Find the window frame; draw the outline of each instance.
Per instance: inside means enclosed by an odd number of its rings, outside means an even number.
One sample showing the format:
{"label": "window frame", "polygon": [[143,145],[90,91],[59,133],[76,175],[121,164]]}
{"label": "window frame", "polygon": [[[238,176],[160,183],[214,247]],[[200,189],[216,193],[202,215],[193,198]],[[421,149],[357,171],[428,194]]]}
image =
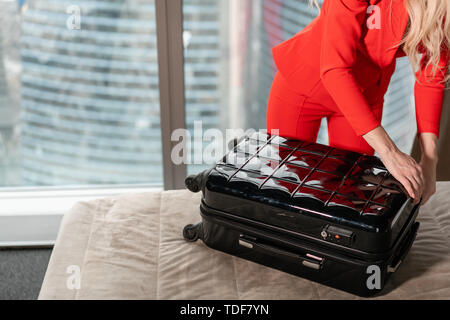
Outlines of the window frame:
{"label": "window frame", "polygon": [[161,133],[163,156],[163,168],[164,186],[165,190],[180,189],[184,189],[184,180],[187,174],[187,167],[185,163],[178,165],[174,164],[171,158],[172,148],[176,142],[171,141],[172,132],[177,129],[186,129],[185,114],[185,100],[183,30],[183,0],[155,0],[156,10],[156,20],[159,74],[160,105],[161,121]]}
{"label": "window frame", "polygon": [[15,188],[2,189],[0,193],[0,247],[16,247],[51,246],[55,244],[60,224],[64,214],[70,210],[77,202],[86,201],[126,194],[163,191],[163,188],[153,185],[117,185],[113,186],[103,186],[73,187],[62,188],[54,187],[37,187]]}

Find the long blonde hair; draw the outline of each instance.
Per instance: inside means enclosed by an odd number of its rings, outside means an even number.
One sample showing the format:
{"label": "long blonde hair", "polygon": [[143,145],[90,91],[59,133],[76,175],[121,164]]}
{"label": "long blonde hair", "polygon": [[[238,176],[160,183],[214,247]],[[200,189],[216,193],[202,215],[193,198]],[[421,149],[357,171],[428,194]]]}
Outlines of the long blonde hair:
{"label": "long blonde hair", "polygon": [[[408,30],[401,41],[398,45],[403,45],[403,49],[409,59],[415,71],[420,69],[420,54],[419,50],[420,44],[425,51],[424,53],[427,58],[424,68],[428,69],[431,64],[433,78],[436,74],[441,55],[444,49],[450,50],[450,1],[444,0],[404,0],[409,15],[410,21]],[[317,0],[309,0],[310,5],[320,8]],[[448,74],[444,77],[444,82],[449,81],[450,75]],[[401,0],[391,0],[394,1],[403,1]]]}

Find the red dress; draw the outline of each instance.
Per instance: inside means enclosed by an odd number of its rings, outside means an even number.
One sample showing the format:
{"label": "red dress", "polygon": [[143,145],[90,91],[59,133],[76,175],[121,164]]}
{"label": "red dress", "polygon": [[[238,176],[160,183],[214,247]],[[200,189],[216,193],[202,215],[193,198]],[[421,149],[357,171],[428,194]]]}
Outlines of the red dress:
{"label": "red dress", "polygon": [[[305,140],[315,141],[320,125],[321,119],[327,116],[329,132],[329,145],[366,153],[373,154],[373,150],[365,141],[362,136],[380,125],[385,94],[396,65],[396,58],[406,55],[398,45],[405,33],[408,22],[408,13],[402,0],[324,0],[320,14],[307,27],[290,39],[272,48],[274,61],[278,68],[269,97],[267,115],[267,130],[278,130],[279,134]],[[436,77],[431,76],[432,68],[423,68],[417,73],[419,82],[415,83],[415,103],[418,133],[431,132],[439,136],[439,129],[445,85],[439,82],[446,76],[450,54],[448,49],[443,51]],[[425,54],[422,59],[422,66],[426,59]]]}

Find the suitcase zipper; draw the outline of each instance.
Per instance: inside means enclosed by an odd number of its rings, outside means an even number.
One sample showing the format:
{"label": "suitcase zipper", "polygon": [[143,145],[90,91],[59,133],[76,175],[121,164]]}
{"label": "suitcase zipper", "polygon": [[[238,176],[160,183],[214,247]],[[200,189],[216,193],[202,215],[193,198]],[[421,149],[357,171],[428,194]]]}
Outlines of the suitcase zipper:
{"label": "suitcase zipper", "polygon": [[208,206],[202,198],[200,208],[201,214],[213,215],[219,217],[228,221],[232,220],[242,224],[258,228],[260,227],[277,232],[281,232],[285,234],[290,235],[308,242],[312,242],[321,247],[335,248],[352,257],[352,258],[361,259],[365,261],[369,260],[373,261],[378,260],[385,260],[392,256],[397,250],[406,237],[407,232],[403,231],[412,228],[417,216],[419,212],[419,207],[417,204],[412,211],[408,220],[409,220],[403,227],[392,248],[386,252],[382,253],[371,253],[358,250],[353,248],[345,247],[303,234],[264,223],[263,222],[250,220],[244,217],[229,214],[225,212],[214,209]]}
{"label": "suitcase zipper", "polygon": [[[269,233],[262,229],[246,224],[216,216],[216,215],[201,210],[201,216],[205,219],[213,220],[213,222],[238,231],[242,234],[252,234],[254,239],[264,239],[267,241],[271,241],[276,242],[303,252],[309,252],[310,257],[323,257],[322,259],[328,259],[360,265],[367,265],[370,261],[370,264],[384,264],[385,260],[380,258],[378,259],[365,259],[361,257],[356,257],[346,256],[344,252],[333,252],[328,248],[323,247],[303,241],[295,241],[290,240],[285,237],[279,236],[273,232]],[[241,246],[251,249],[250,247],[255,248],[255,244],[245,239],[241,239]]]}
{"label": "suitcase zipper", "polygon": [[358,259],[364,261],[370,260],[373,261],[380,261],[389,257],[389,254],[373,254],[350,248],[341,246],[315,238],[288,230],[273,226],[257,221],[249,221],[248,219],[238,216],[231,215],[211,208],[202,203],[200,207],[201,215],[213,216],[216,220],[219,219],[230,225],[244,225],[253,228],[258,228],[259,232],[262,228],[273,231],[270,232],[284,233],[287,235],[292,235],[302,241],[310,242],[315,246],[322,247],[326,250],[333,248],[338,250],[342,250],[342,254],[348,254],[350,259]]}
{"label": "suitcase zipper", "polygon": [[[317,270],[321,270],[326,259],[360,265],[386,265],[386,271],[391,274],[396,272],[409,251],[416,237],[420,222],[414,222],[408,232],[406,232],[396,247],[397,254],[388,257],[390,259],[381,258],[377,260],[361,260],[361,258],[344,256],[342,252],[334,254],[323,251],[319,248],[301,245],[300,243],[295,243],[286,239],[278,238],[259,229],[254,229],[250,226],[244,225],[238,222],[217,217],[201,210],[201,216],[208,219],[212,219],[216,223],[232,228],[240,232],[238,243],[241,246],[251,250],[260,249],[268,249],[272,252],[276,252],[286,257],[301,259],[301,263],[306,267]],[[259,234],[261,238],[271,240],[282,243],[286,245],[294,247],[301,252],[314,251],[314,254],[306,253],[302,256],[293,252],[270,245],[266,245],[262,246],[258,241],[258,237],[248,235],[243,232],[248,232],[252,234]]]}

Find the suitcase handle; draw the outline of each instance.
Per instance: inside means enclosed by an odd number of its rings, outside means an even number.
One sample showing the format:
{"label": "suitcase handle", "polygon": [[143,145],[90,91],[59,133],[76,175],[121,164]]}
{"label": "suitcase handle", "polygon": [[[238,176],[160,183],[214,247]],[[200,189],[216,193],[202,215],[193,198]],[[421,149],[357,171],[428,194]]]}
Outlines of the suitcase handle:
{"label": "suitcase handle", "polygon": [[239,245],[250,249],[274,256],[281,256],[281,257],[296,261],[306,267],[316,270],[322,269],[324,259],[310,254],[301,255],[297,253],[292,252],[264,243],[258,242],[256,238],[248,236],[241,234],[239,238]]}
{"label": "suitcase handle", "polygon": [[415,222],[412,226],[410,232],[410,233],[405,239],[403,243],[400,247],[399,254],[393,258],[392,262],[388,265],[387,272],[390,273],[395,273],[401,264],[404,260],[410,249],[416,237],[418,229],[420,224],[419,222]]}

